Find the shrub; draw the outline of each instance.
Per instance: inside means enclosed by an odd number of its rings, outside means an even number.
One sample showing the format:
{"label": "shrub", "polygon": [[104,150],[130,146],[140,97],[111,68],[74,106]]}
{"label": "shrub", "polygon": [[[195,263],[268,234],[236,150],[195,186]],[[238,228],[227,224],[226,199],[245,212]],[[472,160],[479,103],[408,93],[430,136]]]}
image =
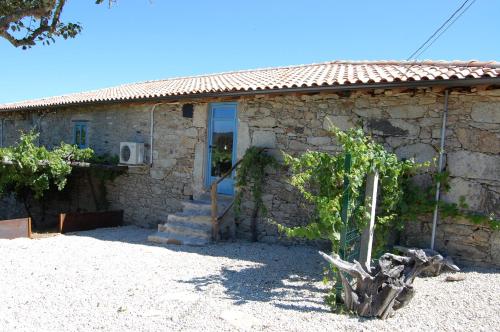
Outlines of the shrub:
{"label": "shrub", "polygon": [[0,194],[13,193],[24,205],[29,216],[32,217],[28,201],[31,196],[36,200],[41,200],[46,192],[50,189],[54,188],[60,191],[64,188],[67,182],[67,178],[70,174],[72,170],[71,162],[89,160],[93,155],[92,149],[80,149],[75,146],[63,143],[51,150],[47,150],[44,146],[36,146],[35,142],[39,134],[32,131],[27,133],[22,133],[19,142],[15,146],[4,148],[0,148]]}

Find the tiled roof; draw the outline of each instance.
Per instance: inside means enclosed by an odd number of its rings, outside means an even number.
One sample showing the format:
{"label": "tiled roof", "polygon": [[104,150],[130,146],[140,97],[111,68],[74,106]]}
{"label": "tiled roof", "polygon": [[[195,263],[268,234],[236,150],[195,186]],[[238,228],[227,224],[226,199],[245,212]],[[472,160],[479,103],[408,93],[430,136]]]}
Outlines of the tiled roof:
{"label": "tiled roof", "polygon": [[437,61],[412,62],[396,61],[334,61],[323,63],[239,71],[197,76],[173,78],[169,79],[126,84],[114,87],[53,97],[4,104],[0,104],[0,110],[10,110],[47,107],[64,105],[90,103],[163,98],[181,96],[191,96],[224,93],[247,93],[258,90],[262,91],[325,87],[346,86],[357,88],[379,83],[396,84],[402,82],[454,80],[489,78],[500,78],[500,62],[455,61],[451,62]]}

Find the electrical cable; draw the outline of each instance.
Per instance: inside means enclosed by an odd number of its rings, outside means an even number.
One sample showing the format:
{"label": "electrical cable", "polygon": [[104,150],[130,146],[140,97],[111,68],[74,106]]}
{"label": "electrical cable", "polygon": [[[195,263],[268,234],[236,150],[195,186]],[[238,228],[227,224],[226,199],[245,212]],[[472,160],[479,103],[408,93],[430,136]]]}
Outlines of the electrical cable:
{"label": "electrical cable", "polygon": [[460,13],[442,32],[429,44],[420,52],[414,57],[417,58],[426,51],[429,47],[433,45],[435,41],[439,39],[439,37],[447,31],[467,10],[474,4],[476,0],[473,0],[465,9],[465,10]]}
{"label": "electrical cable", "polygon": [[[472,0],[472,2],[460,13],[458,17],[454,18],[465,6],[470,0],[465,0],[459,7],[458,9],[454,11],[452,15],[433,33],[421,46],[408,57],[406,61],[409,61],[417,55],[418,56],[424,52],[420,52],[425,46],[424,51],[438,39],[449,27],[455,23],[457,19],[465,13],[476,0]],[[440,32],[451,20],[453,20],[446,28],[444,31]],[[437,35],[437,36],[432,42],[429,46],[425,47],[429,42]]]}

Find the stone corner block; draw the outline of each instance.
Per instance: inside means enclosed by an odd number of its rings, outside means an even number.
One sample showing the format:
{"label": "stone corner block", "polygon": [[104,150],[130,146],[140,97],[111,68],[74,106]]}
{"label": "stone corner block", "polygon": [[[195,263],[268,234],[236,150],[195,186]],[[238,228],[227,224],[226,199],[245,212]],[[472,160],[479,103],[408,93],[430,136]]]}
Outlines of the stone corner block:
{"label": "stone corner block", "polygon": [[355,125],[350,116],[335,116],[329,115],[327,116],[326,116],[323,122],[323,129],[328,130],[329,130],[334,126],[344,131],[349,129],[355,126]]}
{"label": "stone corner block", "polygon": [[500,123],[500,102],[480,102],[472,105],[471,117],[474,121],[478,122],[489,123]]}
{"label": "stone corner block", "polygon": [[252,137],[252,146],[262,147],[269,148],[275,148],[276,146],[276,136],[274,132],[270,131],[254,131]]}
{"label": "stone corner block", "polygon": [[455,176],[467,178],[500,181],[500,156],[496,155],[494,156],[478,152],[462,151],[457,151],[448,154],[448,167],[451,176]]}

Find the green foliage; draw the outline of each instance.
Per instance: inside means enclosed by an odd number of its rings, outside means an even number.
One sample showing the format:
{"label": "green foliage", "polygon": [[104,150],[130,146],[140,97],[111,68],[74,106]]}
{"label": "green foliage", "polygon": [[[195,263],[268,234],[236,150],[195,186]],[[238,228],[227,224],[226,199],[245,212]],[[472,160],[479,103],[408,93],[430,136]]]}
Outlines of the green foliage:
{"label": "green foliage", "polygon": [[236,193],[235,202],[235,211],[238,216],[241,211],[241,206],[243,191],[244,188],[250,187],[256,213],[260,212],[265,215],[267,211],[262,199],[262,189],[266,172],[265,171],[267,167],[278,168],[278,163],[274,157],[263,152],[263,148],[254,147],[250,147],[246,152],[236,172],[236,185],[240,190]]}
{"label": "green foliage", "polygon": [[[433,212],[435,205],[434,195],[437,181],[441,182],[441,189],[444,193],[449,190],[448,173],[434,174],[434,183],[425,188],[417,185],[412,178],[418,170],[428,167],[430,163],[417,164],[412,160],[398,160],[396,155],[385,150],[383,146],[375,142],[360,129],[351,129],[345,132],[333,128],[332,133],[343,149],[340,153],[333,155],[325,152],[309,151],[298,157],[285,154],[285,160],[292,172],[290,183],[300,191],[307,201],[314,203],[315,215],[308,225],[299,227],[286,227],[278,224],[279,229],[288,236],[331,240],[333,247],[333,251],[337,251],[342,227],[341,212],[344,176],[350,181],[348,214],[355,220],[357,229],[363,229],[369,217],[367,205],[357,209],[355,208],[364,192],[366,175],[376,169],[379,174],[379,196],[375,229],[378,247],[374,249],[375,255],[383,249],[383,240],[391,228],[402,229],[405,222],[412,221],[421,215]],[[459,205],[440,201],[438,207],[442,217],[464,217],[472,222],[489,224],[492,229],[500,229],[500,223],[492,215],[486,216],[471,213],[466,211],[467,206],[463,197]],[[347,173],[343,170],[347,154],[351,154],[352,162],[351,171]]]}
{"label": "green foliage", "polygon": [[[388,152],[383,146],[364,134],[363,130],[359,128],[342,131],[336,128],[332,128],[331,133],[342,148],[341,152],[336,154],[314,151],[309,151],[297,157],[285,153],[285,162],[290,168],[291,174],[290,183],[299,190],[306,200],[314,205],[315,213],[307,225],[298,227],[288,227],[278,224],[279,230],[291,237],[302,237],[310,239],[322,239],[329,240],[332,245],[332,251],[339,252],[341,233],[344,226],[341,215],[344,194],[349,194],[348,214],[358,230],[364,229],[369,218],[369,208],[363,199],[367,175],[376,170],[379,174],[379,195],[375,230],[377,234],[377,239],[385,239],[384,233],[396,224],[399,204],[404,195],[403,188],[404,179],[429,164],[417,164],[412,160],[406,160],[400,161],[395,154]],[[334,286],[325,299],[332,309],[337,312],[342,312],[345,308],[337,303],[338,295]],[[325,281],[335,279],[337,274],[329,269],[325,274]],[[350,171],[346,171],[345,164],[349,155],[351,159]],[[381,251],[385,241],[378,241],[378,247],[374,252]],[[348,193],[344,192],[344,182],[347,178],[349,182]]]}
{"label": "green foliage", "polygon": [[[433,183],[426,187],[419,186],[409,177],[405,178],[403,182],[403,189],[404,193],[403,197],[398,204],[397,210],[398,215],[402,223],[414,221],[421,215],[429,214],[433,213],[436,205],[435,198],[436,183],[440,182],[440,188],[442,193],[448,192],[450,188],[449,181],[449,172],[443,172],[441,173],[433,174]],[[468,207],[465,199],[462,195],[458,204],[445,202],[441,199],[437,207],[441,217],[445,218],[450,217],[461,217],[466,219],[475,224],[485,224],[494,230],[500,230],[500,222],[493,214],[487,215],[483,215],[467,211]]]}
{"label": "green foliage", "polygon": [[[348,178],[350,183],[349,190],[350,199],[347,213],[356,221],[356,227],[361,230],[369,219],[368,206],[356,207],[364,191],[365,180],[368,173],[377,170],[379,174],[379,189],[380,195],[377,213],[377,232],[384,232],[396,217],[398,203],[403,195],[402,182],[405,175],[414,173],[418,169],[427,165],[418,164],[411,160],[399,161],[396,155],[387,151],[383,146],[373,141],[371,137],[365,136],[363,129],[351,129],[345,132],[333,127],[331,132],[341,146],[343,151],[335,155],[325,152],[309,151],[296,158],[285,153],[285,161],[290,167],[292,174],[290,183],[300,191],[307,201],[313,203],[315,210],[315,215],[308,225],[299,227],[287,227],[278,225],[281,231],[292,237],[304,237],[310,239],[323,239],[330,240],[334,251],[338,250],[340,236],[342,228],[341,211],[343,191],[344,177]],[[344,169],[345,158],[350,153],[352,161],[351,171],[346,173]]]}
{"label": "green foliage", "polygon": [[[0,195],[4,193],[14,193],[18,199],[24,203],[27,213],[31,216],[28,198],[32,197],[44,204],[56,190],[61,192],[66,186],[68,178],[72,172],[71,162],[79,162],[86,161],[91,163],[90,167],[79,168],[76,176],[87,175],[94,201],[98,210],[105,210],[110,205],[106,198],[106,181],[111,181],[121,174],[123,170],[119,170],[107,166],[114,166],[118,164],[119,160],[118,156],[108,154],[100,155],[95,155],[91,149],[80,149],[73,145],[62,143],[57,147],[50,151],[43,147],[36,146],[37,134],[32,132],[21,135],[19,142],[16,146],[0,149]],[[98,180],[98,188],[94,187],[92,178]]]}
{"label": "green foliage", "polygon": [[43,147],[39,147],[34,144],[39,134],[32,132],[21,135],[19,143],[16,146],[0,149],[0,194],[7,192],[12,192],[22,199],[26,199],[26,196],[31,194],[35,199],[41,199],[46,191],[52,186],[56,187],[60,191],[65,187],[68,177],[71,171],[70,161],[83,161],[91,158],[93,154],[92,149],[79,149],[75,146],[70,145],[63,143],[58,147],[50,151]]}
{"label": "green foliage", "polygon": [[217,168],[217,166],[223,164],[230,165],[232,160],[232,151],[230,150],[225,150],[220,147],[217,146],[211,150],[211,158],[212,168]]}
{"label": "green foliage", "polygon": [[[61,14],[66,4],[67,0],[2,0],[0,3],[0,36],[9,41],[13,46],[25,49],[29,48],[39,43],[49,45],[55,42],[55,38],[59,37],[65,39],[76,37],[82,31],[82,26],[78,23],[69,22],[65,23],[61,21]],[[95,0],[95,4],[101,4],[105,0]],[[110,5],[115,0],[109,0]]]}
{"label": "green foliage", "polygon": [[118,165],[119,161],[119,156],[117,155],[112,155],[108,153],[107,153],[99,155],[95,154],[88,160],[90,164],[103,165]]}

